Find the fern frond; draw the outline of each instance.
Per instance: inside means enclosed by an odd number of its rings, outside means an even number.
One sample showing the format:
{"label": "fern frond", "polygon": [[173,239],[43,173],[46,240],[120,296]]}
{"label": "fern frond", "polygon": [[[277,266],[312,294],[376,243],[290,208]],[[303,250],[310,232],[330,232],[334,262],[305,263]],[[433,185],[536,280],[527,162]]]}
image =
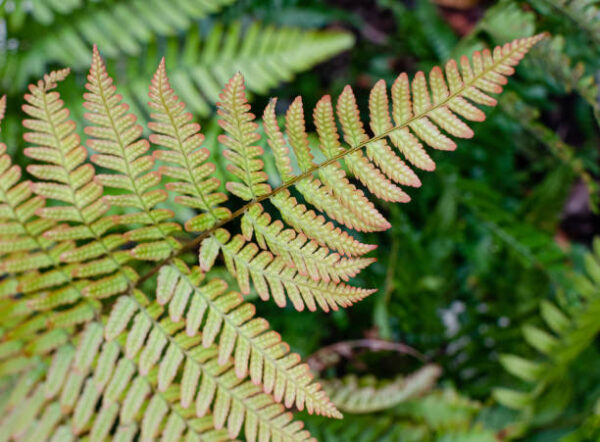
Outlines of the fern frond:
{"label": "fern frond", "polygon": [[334,404],[342,411],[355,414],[370,413],[391,408],[398,404],[414,397],[419,396],[432,389],[441,373],[439,367],[432,365],[427,365],[406,377],[401,376],[391,381],[378,383],[374,377],[357,378],[356,376],[348,376],[343,379],[324,381],[324,387]]}
{"label": "fern frond", "polygon": [[496,399],[507,407],[523,411],[525,418],[554,391],[564,391],[569,366],[593,341],[600,331],[597,319],[600,309],[600,241],[597,237],[594,241],[594,251],[585,256],[585,264],[586,274],[576,274],[571,277],[572,287],[580,294],[582,303],[568,311],[564,311],[549,301],[542,301],[540,308],[542,319],[550,330],[546,330],[532,325],[523,326],[523,335],[526,341],[542,355],[542,359],[532,360],[516,355],[502,355],[500,361],[508,372],[529,384],[534,384],[529,391],[520,391],[498,387],[494,392]]}
{"label": "fern frond", "polygon": [[[541,35],[475,54],[472,63],[463,58],[460,73],[455,62],[431,71],[429,85],[422,72],[410,83],[402,73],[392,88],[391,117],[384,86],[376,86],[370,105],[373,136],[367,134],[350,88],[345,88],[334,109],[330,97],[320,100],[313,117],[325,161],[316,165],[300,98],[288,108],[284,133],[278,128],[273,100],[262,116],[266,134],[274,153],[282,185],[272,189],[263,170],[257,125],[250,111],[243,76],[237,73],[222,91],[219,109],[232,180],[227,183],[228,190],[248,203],[233,212],[219,206],[226,201],[216,191],[199,130],[173,92],[161,63],[150,90],[153,142],[165,148],[155,155],[167,163],[159,170],[174,180],[168,189],[178,194],[178,202],[200,210],[186,227],[201,234],[185,243],[172,237],[180,225],[167,222],[172,212],[157,207],[167,196],[153,189],[161,180],[134,117],[118,95],[98,53],[94,51],[86,101],[94,163],[115,173],[96,175],[66,110],[55,88],[68,71],[55,71],[31,88],[26,98],[28,155],[37,162],[28,169],[37,181],[22,186],[15,168],[0,154],[0,185],[5,193],[0,214],[5,220],[0,235],[3,251],[0,312],[3,316],[0,373],[4,379],[17,380],[4,407],[0,434],[15,438],[103,440],[108,437],[128,439],[228,439],[242,434],[248,440],[307,440],[310,435],[285,407],[294,407],[338,418],[339,413],[303,363],[236,292],[229,292],[221,279],[208,278],[196,267],[187,268],[180,259],[199,245],[199,269],[209,272],[220,255],[244,295],[251,292],[251,280],[259,296],[284,307],[289,299],[296,309],[333,310],[351,305],[374,292],[342,283],[373,260],[359,257],[371,250],[325,217],[358,231],[376,231],[390,226],[367,196],[367,191],[391,201],[408,201],[400,186],[420,184],[403,160],[426,170],[435,167],[424,145],[448,151],[456,147],[450,136],[467,137],[473,135],[460,118],[479,121],[485,116],[473,103],[495,105],[489,94],[499,92],[512,68]],[[223,226],[241,217],[242,233],[234,235]],[[109,217],[109,203],[125,207],[130,213]],[[156,296],[146,296],[140,289],[149,287],[158,274]],[[264,205],[271,203],[283,221],[272,221]],[[120,192],[103,199],[103,184]],[[307,205],[299,204],[291,192],[298,192]],[[355,186],[353,176],[363,183],[365,191]],[[112,305],[103,298],[121,295]],[[160,260],[153,267],[139,260]],[[396,144],[404,159],[388,147]],[[133,265],[145,271],[140,278]],[[21,289],[26,277],[30,289]],[[104,318],[105,306],[112,312]]]}
{"label": "fern frond", "polygon": [[[387,229],[389,224],[360,190],[350,183],[338,161],[344,160],[352,172],[369,188],[378,188],[377,195],[389,199],[408,200],[393,181],[418,185],[405,164],[383,143],[388,137],[412,165],[425,170],[433,170],[435,166],[422,143],[439,150],[454,150],[457,144],[445,134],[463,138],[471,137],[473,132],[462,119],[480,121],[486,117],[474,104],[493,106],[497,101],[487,94],[501,92],[507,76],[514,72],[513,68],[530,48],[545,36],[539,35],[506,44],[491,51],[474,52],[472,62],[464,56],[460,62],[460,73],[456,61],[448,62],[444,72],[437,66],[429,73],[429,85],[423,72],[418,72],[411,84],[406,74],[399,75],[392,88],[392,119],[386,106],[387,95],[379,82],[371,96],[372,125],[379,133],[370,139],[365,133],[351,89],[346,88],[338,101],[337,114],[348,149],[341,148],[330,98],[326,97],[318,102],[314,116],[321,149],[328,159],[316,165],[308,140],[302,102],[299,97],[291,104],[286,114],[286,141],[274,117],[274,100],[264,112],[264,126],[283,184],[270,191],[260,161],[256,157],[262,151],[250,146],[257,138],[243,91],[243,80],[238,73],[225,89],[222,113],[226,112],[230,121],[223,124],[230,133],[235,129],[231,122],[245,122],[233,137],[224,136],[221,140],[237,148],[228,154],[233,160],[232,173],[244,183],[230,184],[237,194],[250,202],[232,215],[230,219],[244,214],[258,203],[268,199],[278,208],[283,219],[310,239],[349,255],[359,254],[366,249],[341,233],[323,238],[336,230],[313,212],[298,204],[290,195],[288,188],[294,186],[308,203],[334,220],[356,230],[369,231]],[[230,220],[225,219],[202,234],[197,243],[217,232],[228,268],[238,279],[242,293],[248,293],[250,275],[262,299],[272,298],[280,305],[285,305],[285,293],[296,307],[314,309],[317,304],[326,309],[348,305],[366,296],[368,292],[350,287],[310,281],[291,266],[289,260],[279,256],[284,250],[273,244],[273,250],[258,253],[260,247],[237,236],[229,242],[229,233],[218,230]],[[380,171],[368,158],[379,158],[379,163],[392,154],[397,160],[387,162],[399,168],[393,173]],[[302,172],[293,176],[291,152]],[[360,151],[364,147],[370,148],[370,154],[364,157]],[[246,240],[251,236],[246,222]],[[319,173],[319,180],[312,176]]]}
{"label": "fern frond", "polygon": [[[163,267],[159,273],[157,289],[157,302],[162,305],[168,305],[170,318],[175,323],[184,318],[187,336],[195,336],[201,327],[202,344],[205,348],[211,346],[219,334],[218,355],[219,364],[226,364],[235,353],[234,366],[237,377],[243,379],[249,374],[253,383],[257,385],[262,384],[266,394],[272,393],[277,402],[285,401],[286,407],[296,406],[300,410],[307,408],[308,412],[336,417],[342,417],[320,389],[320,385],[312,382],[313,377],[306,364],[299,364],[300,358],[296,353],[289,353],[289,347],[283,342],[277,333],[268,330],[268,323],[264,319],[255,317],[255,308],[250,304],[243,303],[242,297],[234,292],[226,292],[227,286],[223,280],[214,279],[199,288],[199,282],[205,276],[197,271],[189,271],[183,263],[178,262],[176,266]],[[159,388],[164,390],[164,385],[159,378]]]}
{"label": "fern frond", "polygon": [[209,155],[208,150],[201,147],[204,138],[197,123],[189,123],[193,116],[185,111],[185,104],[179,101],[172,88],[167,77],[163,57],[150,86],[150,107],[156,112],[151,115],[153,121],[148,126],[154,133],[150,138],[150,142],[169,149],[168,151],[158,150],[152,155],[175,166],[161,166],[159,171],[164,175],[179,181],[167,184],[167,188],[178,193],[175,202],[207,212],[196,216],[186,223],[186,229],[192,231],[202,231],[212,228],[217,222],[229,217],[231,213],[228,208],[217,207],[228,199],[223,193],[214,193],[220,183],[218,179],[210,176],[215,169],[214,164],[205,162]]}

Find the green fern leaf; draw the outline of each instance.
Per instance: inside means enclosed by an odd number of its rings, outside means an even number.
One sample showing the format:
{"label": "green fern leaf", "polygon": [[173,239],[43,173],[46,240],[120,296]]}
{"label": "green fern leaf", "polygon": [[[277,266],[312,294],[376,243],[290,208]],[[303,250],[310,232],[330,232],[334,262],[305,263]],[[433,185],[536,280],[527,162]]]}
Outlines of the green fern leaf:
{"label": "green fern leaf", "polygon": [[[261,318],[254,318],[254,309],[252,305],[243,303],[241,296],[233,292],[226,293],[227,285],[223,280],[212,280],[200,288],[197,281],[203,278],[202,274],[187,269],[183,263],[178,262],[176,266],[162,267],[158,279],[157,300],[160,305],[169,305],[169,314],[172,321],[177,322],[181,319],[188,304],[189,308],[185,317],[187,335],[195,337],[202,322],[202,346],[209,347],[216,341],[216,337],[220,334],[218,349],[218,360],[220,364],[226,364],[234,354],[235,373],[241,380],[250,374],[250,379],[256,384],[263,384],[265,393],[273,393],[275,401],[284,401],[287,408],[294,405],[301,410],[306,406],[308,412],[337,417],[342,417],[320,390],[319,384],[310,383],[313,378],[305,364],[299,364],[300,358],[297,354],[289,353],[289,349],[276,332],[268,331],[268,323]],[[164,389],[165,385],[159,382],[159,388]]]}

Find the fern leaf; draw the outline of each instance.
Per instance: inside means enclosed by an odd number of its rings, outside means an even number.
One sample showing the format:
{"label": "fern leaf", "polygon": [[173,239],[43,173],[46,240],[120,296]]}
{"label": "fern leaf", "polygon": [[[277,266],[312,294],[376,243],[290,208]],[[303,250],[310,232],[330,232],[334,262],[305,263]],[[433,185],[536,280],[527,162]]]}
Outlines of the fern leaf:
{"label": "fern leaf", "polygon": [[332,400],[340,410],[353,414],[371,413],[391,408],[402,402],[427,392],[432,389],[441,373],[439,367],[432,365],[427,365],[406,377],[401,376],[391,381],[378,383],[375,378],[367,377],[359,379],[355,376],[349,376],[343,379],[338,379],[324,382],[324,385]]}
{"label": "fern leaf", "polygon": [[247,294],[250,290],[250,276],[261,299],[266,300],[272,297],[276,304],[282,307],[286,306],[286,294],[297,310],[303,310],[305,306],[312,311],[316,310],[317,303],[323,311],[336,310],[340,307],[346,307],[363,299],[375,291],[362,289],[346,285],[342,283],[336,284],[331,282],[315,281],[310,278],[301,275],[294,269],[287,266],[282,258],[273,256],[269,251],[259,252],[259,248],[253,243],[246,243],[241,235],[237,235],[229,241],[230,235],[226,230],[220,229],[214,234],[221,244],[226,265],[229,271],[236,277],[242,293]]}
{"label": "fern leaf", "polygon": [[[132,327],[121,335],[125,343],[123,349],[126,359],[137,360],[137,370],[143,376],[158,368],[158,391],[168,391],[178,371],[182,370],[182,393],[178,397],[181,407],[188,408],[195,400],[196,416],[204,416],[211,405],[215,429],[227,427],[230,437],[236,438],[243,424],[246,439],[255,440],[259,427],[263,438],[306,439],[308,435],[298,423],[291,422],[291,414],[284,411],[282,405],[276,403],[271,396],[261,392],[261,387],[238,378],[234,364],[222,354],[220,361],[219,349],[213,345],[203,346],[203,340],[207,343],[213,341],[217,307],[210,308],[204,330],[213,336],[205,339],[200,333],[190,336],[184,331],[179,331],[185,326],[183,321],[172,322],[160,304],[154,303],[140,309],[141,305],[131,297],[125,297],[116,305],[109,319],[110,328],[106,328],[106,338],[112,340],[126,328],[133,315]],[[168,302],[169,294],[165,289],[177,283],[176,290],[180,287],[178,294],[171,292],[171,296],[181,296],[182,290],[189,293],[194,288],[189,286],[187,280],[163,273],[161,287],[158,293],[162,301]],[[196,292],[189,310],[195,317],[201,302],[207,298]],[[314,397],[320,398],[317,385],[308,388]],[[217,296],[221,283],[216,282],[216,287],[206,289]],[[115,391],[111,398],[117,398],[121,392]],[[308,408],[310,399],[306,397],[305,404]],[[227,301],[229,297],[225,295],[221,302]],[[127,315],[121,314],[125,308]],[[214,302],[219,305],[218,297]],[[304,370],[302,365],[297,371]],[[328,409],[334,411],[329,404]],[[291,394],[289,388],[286,393]]]}
{"label": "fern leaf", "polygon": [[[31,41],[23,41],[30,49],[11,58],[10,63],[17,72],[17,78],[6,77],[2,79],[9,87],[21,87],[26,85],[32,75],[38,76],[42,74],[47,65],[55,62],[72,67],[77,70],[88,67],[89,61],[89,48],[96,43],[110,59],[117,58],[122,55],[137,56],[142,52],[145,46],[157,36],[172,35],[192,27],[194,21],[222,9],[236,0],[216,0],[209,2],[202,0],[176,1],[160,0],[136,0],[125,4],[81,3],[82,8],[73,9],[74,14],[58,15],[54,21],[46,20],[47,26],[43,28],[46,32],[39,32],[44,37]],[[69,0],[53,1],[53,5],[65,5]],[[48,3],[44,0],[36,1],[35,4]]]}
{"label": "fern leaf", "polygon": [[[122,194],[104,197],[109,204],[137,209],[139,213],[121,217],[121,221],[134,223],[153,227],[143,231],[145,237],[153,238],[159,236],[159,241],[134,248],[131,252],[134,257],[143,259],[162,260],[180,245],[175,240],[170,238],[169,233],[180,227],[173,223],[168,224],[163,221],[174,216],[171,211],[164,209],[156,209],[155,206],[167,198],[166,192],[161,189],[150,190],[162,181],[159,172],[151,170],[154,164],[153,157],[145,154],[149,148],[149,142],[141,137],[142,126],[135,124],[136,117],[128,112],[128,106],[121,102],[121,96],[117,94],[112,79],[107,73],[102,59],[96,46],[94,46],[92,63],[86,87],[89,92],[84,95],[85,101],[84,105],[88,111],[84,116],[91,124],[85,127],[85,133],[91,137],[88,141],[89,146],[99,153],[92,156],[91,160],[98,165],[113,170],[118,173],[109,175],[105,174],[97,175],[96,179],[100,184],[122,190]],[[128,234],[137,237],[138,241],[143,238],[134,230]]]}
{"label": "fern leaf", "polygon": [[[199,29],[189,29],[183,42],[180,38],[172,37],[166,42],[170,50],[168,59],[176,68],[170,71],[171,84],[180,96],[184,97],[189,110],[200,117],[207,117],[211,115],[214,103],[220,101],[221,85],[225,84],[237,72],[243,72],[248,91],[263,96],[283,82],[291,81],[295,74],[306,71],[321,62],[351,47],[353,43],[352,35],[343,31],[302,29],[290,27],[276,27],[257,22],[249,24],[235,22],[226,26],[217,21],[204,32]],[[125,79],[128,86],[127,93],[132,105],[137,102],[142,108],[146,100],[146,78],[153,73],[146,68],[159,63],[158,57],[154,62],[150,57],[147,63],[140,64],[138,58],[130,58]],[[159,52],[160,42],[147,48],[148,57]]]}
{"label": "fern leaf", "polygon": [[[219,364],[226,364],[235,353],[234,364],[236,376],[242,380],[249,373],[253,384],[262,384],[266,394],[273,393],[275,400],[279,402],[285,401],[286,408],[295,405],[300,411],[306,406],[308,412],[330,416],[341,417],[320,389],[319,384],[312,383],[313,378],[306,364],[299,364],[300,358],[296,353],[289,353],[289,348],[276,333],[268,330],[268,324],[264,319],[254,317],[255,308],[251,305],[243,303],[242,298],[239,294],[231,292],[226,293],[227,285],[223,280],[212,280],[200,288],[197,281],[204,276],[196,271],[191,272],[179,261],[176,266],[162,267],[158,279],[157,300],[160,305],[168,305],[170,318],[174,323],[184,318],[186,325],[186,333],[190,336],[195,336],[202,323],[202,345],[207,348],[214,343],[219,334],[218,357]],[[160,383],[165,377],[161,377],[159,372],[159,389],[164,390],[168,384]],[[183,313],[188,305],[187,313]]]}
{"label": "fern leaf", "polygon": [[[36,212],[41,218],[64,223],[54,228],[46,231],[42,234],[47,238],[60,241],[87,240],[92,241],[78,249],[65,250],[60,256],[61,261],[85,260],[107,255],[119,265],[127,261],[123,256],[124,252],[114,250],[124,243],[123,237],[114,235],[102,237],[106,230],[116,225],[114,218],[104,216],[109,207],[102,199],[102,186],[93,180],[94,174],[88,163],[84,164],[87,155],[85,149],[81,146],[72,121],[68,119],[68,113],[57,93],[51,91],[68,73],[68,71],[55,71],[30,88],[31,93],[25,97],[29,104],[24,106],[24,111],[36,119],[24,120],[23,125],[35,131],[25,133],[25,139],[37,146],[25,148],[25,154],[36,160],[51,164],[30,165],[27,170],[40,180],[32,185],[33,192],[44,198],[57,197],[67,205],[39,208]],[[93,293],[97,296],[109,296],[125,289],[129,282],[136,279],[126,267],[118,273],[87,286],[83,290],[84,295]],[[47,262],[32,261],[32,265],[48,266]]]}
{"label": "fern leaf", "polygon": [[267,176],[263,171],[263,161],[256,158],[264,153],[261,147],[253,145],[260,137],[256,130],[257,124],[253,122],[255,116],[249,112],[250,106],[247,102],[243,76],[239,73],[232,77],[220,96],[218,115],[222,118],[218,122],[227,134],[219,136],[219,141],[228,148],[223,155],[232,163],[227,166],[228,171],[243,182],[228,182],[226,186],[231,193],[245,200],[252,200],[267,194],[271,191],[270,185],[266,183]]}
{"label": "fern leaf", "polygon": [[578,273],[570,276],[569,283],[580,294],[582,303],[564,311],[549,301],[543,301],[540,306],[540,313],[545,324],[553,333],[540,328],[528,325],[523,328],[524,337],[529,344],[540,352],[542,357],[535,360],[527,359],[517,355],[507,354],[501,356],[500,361],[506,370],[516,377],[532,386],[527,392],[504,388],[494,389],[494,395],[499,402],[508,407],[527,413],[551,396],[552,392],[567,388],[570,381],[568,376],[569,366],[595,339],[600,329],[596,320],[600,306],[600,241],[597,237],[594,241],[594,252],[585,256],[585,274]]}
{"label": "fern leaf", "polygon": [[311,277],[315,281],[322,280],[326,282],[333,281],[337,283],[341,280],[346,281],[357,274],[364,268],[374,261],[370,258],[342,258],[336,253],[330,253],[326,247],[321,247],[314,241],[310,241],[302,234],[297,235],[293,229],[285,229],[283,223],[279,221],[272,222],[270,217],[260,204],[256,204],[247,211],[242,219],[242,230],[247,241],[251,240],[254,233],[257,242],[262,249],[267,249],[272,253],[285,259],[288,266],[296,268],[300,275]]}
{"label": "fern leaf", "polygon": [[149,123],[149,128],[155,132],[149,140],[153,143],[168,148],[168,151],[155,151],[154,156],[175,166],[161,166],[160,172],[164,175],[180,181],[167,184],[167,188],[178,193],[175,201],[184,205],[205,211],[186,222],[186,229],[193,231],[203,231],[211,228],[218,222],[229,217],[231,213],[227,208],[217,207],[228,199],[223,193],[214,193],[220,183],[218,179],[210,176],[215,168],[214,164],[205,162],[209,154],[207,149],[201,148],[203,137],[199,131],[199,125],[190,122],[192,115],[185,112],[185,104],[179,101],[171,87],[166,74],[164,58],[154,76],[150,90],[150,106],[156,113],[151,116],[155,121]]}

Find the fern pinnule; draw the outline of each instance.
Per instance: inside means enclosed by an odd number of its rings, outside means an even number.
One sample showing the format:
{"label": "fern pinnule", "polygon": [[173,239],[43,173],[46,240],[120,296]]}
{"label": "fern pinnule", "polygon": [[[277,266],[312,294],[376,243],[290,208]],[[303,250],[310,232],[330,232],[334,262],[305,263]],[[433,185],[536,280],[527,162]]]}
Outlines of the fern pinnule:
{"label": "fern pinnule", "polygon": [[[7,102],[6,95],[2,95],[2,97],[0,97],[0,123],[1,123],[5,116]],[[1,126],[0,129],[1,131]]]}
{"label": "fern pinnule", "polygon": [[[291,415],[260,387],[249,381],[238,378],[233,360],[225,356],[217,346],[208,344],[214,337],[205,339],[201,333],[195,333],[191,336],[181,329],[186,327],[185,321],[173,322],[159,303],[143,305],[131,297],[122,297],[110,317],[104,334],[109,341],[123,341],[123,352],[126,360],[137,361],[137,368],[130,370],[127,378],[123,379],[115,373],[114,380],[120,385],[127,382],[135,371],[156,380],[158,391],[168,391],[178,372],[181,373],[181,395],[177,397],[182,408],[188,408],[194,401],[197,416],[204,416],[212,409],[215,429],[227,427],[230,438],[235,438],[244,424],[246,438],[253,441],[258,429],[265,433],[260,437],[291,439],[298,436],[302,441],[309,435],[301,430],[301,425],[291,422]],[[207,295],[218,296],[223,285],[218,280],[208,284],[207,292],[204,296],[189,284],[182,273],[177,275],[182,283],[177,294],[168,290],[170,276],[166,270],[161,276],[160,299],[167,304],[170,295],[180,297],[172,301],[181,302],[182,289],[186,292],[196,290],[186,321],[196,321],[202,316],[198,310],[207,306]],[[298,402],[317,406],[318,400],[328,404],[317,384],[312,384],[306,389],[313,397],[302,395],[302,387],[298,389]],[[223,319],[218,313],[218,304],[232,299],[226,295],[221,301],[215,300],[210,306],[205,331],[212,334],[216,318]],[[237,352],[250,350],[243,344],[238,343]],[[287,399],[295,391],[292,387],[286,389]],[[140,394],[131,391],[127,394],[134,400]],[[121,410],[128,408],[123,402]],[[128,327],[131,317],[133,326]],[[257,364],[257,355],[252,357]],[[208,347],[202,346],[203,339]],[[235,322],[235,316],[230,319]]]}
{"label": "fern pinnule", "polygon": [[375,249],[377,245],[366,244],[362,243],[346,232],[335,226],[322,215],[318,214],[313,210],[309,210],[304,204],[299,204],[297,200],[286,190],[273,196],[270,200],[279,211],[283,219],[291,226],[298,231],[321,244],[348,256],[358,256],[363,255]]}
{"label": "fern pinnule", "polygon": [[[356,188],[348,179],[340,164],[333,163],[319,170],[319,176],[328,192],[334,195],[351,217],[367,225],[366,231],[379,230],[384,230],[390,227],[387,221],[375,207],[373,203],[367,199],[362,190]],[[314,119],[322,150],[329,159],[340,152],[339,137],[336,127],[330,98],[326,96],[317,103],[314,113]]]}
{"label": "fern pinnule", "polygon": [[69,111],[64,108],[57,92],[51,92],[58,82],[67,75],[69,71],[55,71],[37,84],[30,87],[30,93],[25,97],[29,104],[23,107],[24,111],[35,119],[25,119],[23,125],[35,131],[24,134],[25,140],[37,145],[25,149],[25,155],[46,164],[30,165],[27,170],[39,180],[32,184],[33,191],[42,197],[62,201],[64,205],[39,208],[36,212],[41,218],[61,222],[60,226],[44,231],[44,237],[68,244],[75,240],[90,240],[85,245],[62,252],[60,261],[72,263],[94,262],[90,272],[82,272],[81,268],[73,266],[71,275],[100,276],[99,280],[83,288],[83,295],[98,297],[110,296],[126,290],[130,282],[138,278],[134,271],[121,265],[128,261],[127,252],[117,250],[126,240],[120,235],[103,235],[117,224],[115,218],[105,214],[110,206],[102,199],[103,187],[94,180],[94,170],[89,163],[85,163],[87,153],[75,131],[75,124],[68,119]]}
{"label": "fern pinnule", "polygon": [[[374,195],[383,200],[393,202],[409,202],[410,198],[401,188],[389,180],[387,176],[383,173],[364,156],[362,152],[358,151],[350,154],[345,157],[345,161],[348,166],[350,172]],[[358,145],[369,139],[369,137],[364,130],[363,124],[360,119],[360,115],[354,95],[350,86],[346,86],[337,101],[337,112],[346,143],[351,147]],[[330,104],[327,109],[333,123],[333,117],[329,112]],[[334,149],[339,153],[341,148]],[[335,131],[335,125],[331,128]],[[335,139],[338,139],[337,133]]]}
{"label": "fern pinnule", "polygon": [[[421,181],[413,170],[397,155],[391,149],[385,138],[381,138],[367,144],[366,149],[367,157],[377,165],[388,178],[398,184],[415,187],[420,187]],[[385,134],[391,132],[393,127],[389,111],[389,102],[386,84],[384,80],[378,80],[371,90],[369,98],[369,107],[370,127],[373,133],[376,137],[380,137]]]}
{"label": "fern pinnule", "polygon": [[186,231],[202,231],[212,228],[218,221],[228,218],[232,213],[226,208],[218,206],[227,200],[226,194],[213,192],[219,187],[219,180],[211,176],[215,169],[214,164],[205,162],[209,155],[209,151],[201,146],[204,138],[197,123],[191,123],[192,115],[185,112],[185,104],[179,100],[172,89],[166,74],[165,62],[163,57],[153,79],[149,91],[150,100],[149,105],[154,112],[150,117],[154,120],[147,125],[154,132],[150,137],[150,141],[170,150],[158,150],[153,153],[154,157],[173,165],[162,165],[158,171],[164,175],[179,181],[167,184],[167,189],[178,193],[175,202],[204,211],[186,222]]}
{"label": "fern pinnule", "polygon": [[230,234],[225,229],[220,229],[214,233],[220,244],[226,266],[230,273],[235,276],[242,293],[247,295],[250,291],[250,278],[262,300],[267,300],[272,297],[276,304],[282,307],[286,305],[286,297],[290,299],[294,307],[298,310],[303,310],[305,306],[312,311],[316,310],[318,304],[323,311],[336,310],[340,307],[346,307],[363,299],[376,291],[349,286],[343,283],[316,281],[306,276],[299,274],[296,269],[287,265],[285,260],[266,251],[261,251],[255,243],[245,243],[242,235],[237,235],[230,240]]}

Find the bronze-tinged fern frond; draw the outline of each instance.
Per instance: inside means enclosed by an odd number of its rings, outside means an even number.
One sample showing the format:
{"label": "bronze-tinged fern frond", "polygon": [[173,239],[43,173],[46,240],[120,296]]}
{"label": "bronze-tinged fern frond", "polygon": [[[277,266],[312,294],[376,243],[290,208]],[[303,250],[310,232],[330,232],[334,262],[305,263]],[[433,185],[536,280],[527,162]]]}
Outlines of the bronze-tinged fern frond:
{"label": "bronze-tinged fern frond", "polygon": [[[357,255],[366,250],[326,224],[326,220],[298,204],[290,195],[289,188],[294,186],[308,203],[328,217],[354,230],[369,231],[387,229],[389,224],[360,190],[350,182],[339,162],[344,160],[353,174],[369,189],[376,189],[375,195],[387,200],[408,201],[408,197],[396,183],[419,185],[418,178],[386,144],[388,138],[412,165],[425,170],[432,170],[436,167],[422,143],[439,150],[455,150],[456,144],[449,136],[468,138],[474,133],[462,119],[480,122],[486,116],[472,103],[491,106],[497,102],[489,93],[499,93],[521,58],[544,35],[539,35],[510,43],[490,51],[475,52],[471,61],[464,56],[460,61],[460,73],[457,62],[449,61],[444,72],[436,66],[429,74],[429,85],[423,72],[418,72],[410,84],[407,74],[400,74],[391,88],[392,110],[390,118],[387,94],[381,82],[372,91],[370,103],[371,125],[377,133],[371,139],[365,133],[352,90],[347,86],[337,101],[336,114],[349,148],[342,148],[330,97],[325,97],[318,102],[314,112],[314,120],[319,138],[319,147],[328,159],[316,166],[308,139],[301,98],[295,99],[286,112],[285,138],[274,117],[274,100],[264,112],[264,127],[283,184],[272,191],[267,188],[261,161],[255,158],[261,152],[250,146],[257,138],[240,81],[241,75],[236,75],[225,89],[220,112],[224,115],[238,115],[239,121],[245,121],[246,132],[240,131],[232,138],[228,136],[221,139],[238,150],[228,153],[233,164],[229,171],[240,181],[227,183],[230,189],[239,188],[238,196],[251,202],[231,215],[231,219],[246,213],[268,198],[280,212],[282,218],[309,239],[348,255]],[[262,300],[272,298],[280,305],[285,305],[285,296],[289,297],[296,308],[316,308],[317,304],[326,310],[350,305],[368,295],[368,291],[318,281],[310,281],[296,269],[297,264],[286,255],[281,259],[282,247],[256,237],[259,244],[245,243],[257,229],[251,226],[251,218],[245,217],[244,236],[235,236],[228,245],[230,235],[219,228],[230,220],[222,220],[194,241],[199,243],[209,236],[201,249],[201,257],[213,250],[210,262],[214,261],[215,240],[212,236],[216,230],[228,268],[238,279],[242,293],[248,293],[250,276]],[[292,151],[301,174],[293,176]],[[376,166],[386,161],[387,173]],[[360,152],[364,146],[368,148],[367,157]],[[229,121],[225,125],[231,133]],[[319,179],[312,177],[317,172]]]}
{"label": "bronze-tinged fern frond", "polygon": [[[391,88],[391,114],[385,84],[378,82],[370,93],[370,136],[360,118],[353,92],[348,86],[335,102],[326,95],[312,112],[319,143],[310,144],[301,97],[294,100],[286,113],[284,131],[278,126],[273,99],[263,113],[263,125],[280,177],[267,182],[255,119],[248,106],[243,76],[237,73],[222,91],[219,111],[230,176],[225,188],[247,203],[233,212],[223,206],[228,196],[219,193],[200,130],[170,87],[164,62],[159,65],[150,88],[152,143],[161,147],[154,154],[126,104],[122,102],[95,49],[86,93],[89,147],[97,152],[92,161],[110,172],[97,175],[55,88],[68,71],[55,71],[30,88],[26,104],[27,154],[37,162],[28,169],[36,180],[19,184],[20,172],[0,148],[0,244],[2,280],[0,284],[0,376],[9,393],[1,404],[0,437],[62,440],[149,439],[224,440],[240,436],[248,440],[308,440],[310,435],[286,408],[296,408],[331,417],[342,416],[298,357],[239,294],[209,272],[222,260],[244,296],[253,287],[263,301],[272,298],[277,305],[328,311],[349,306],[374,292],[344,283],[373,261],[363,256],[375,247],[360,242],[342,228],[376,232],[390,225],[368,197],[367,191],[384,200],[403,202],[410,200],[402,187],[421,185],[410,165],[430,171],[435,167],[424,145],[448,151],[457,147],[451,137],[470,137],[473,133],[463,119],[475,121],[485,118],[475,104],[496,104],[488,94],[499,92],[520,59],[542,36],[536,36],[473,55],[473,61],[448,62],[445,72],[435,67],[427,80],[422,72],[410,83],[402,73]],[[165,189],[175,194],[175,203],[196,209],[183,228],[162,205],[173,206],[159,186],[165,176],[171,179]],[[242,234],[234,234],[227,224],[240,217]],[[109,215],[109,205],[125,207],[127,214]],[[316,165],[312,149],[320,149],[326,160]],[[104,196],[103,185],[116,189],[117,194]],[[188,252],[198,252],[197,266]],[[362,182],[365,190],[358,189],[352,179]],[[188,232],[201,232],[190,240]],[[162,162],[155,171],[154,158]]]}

